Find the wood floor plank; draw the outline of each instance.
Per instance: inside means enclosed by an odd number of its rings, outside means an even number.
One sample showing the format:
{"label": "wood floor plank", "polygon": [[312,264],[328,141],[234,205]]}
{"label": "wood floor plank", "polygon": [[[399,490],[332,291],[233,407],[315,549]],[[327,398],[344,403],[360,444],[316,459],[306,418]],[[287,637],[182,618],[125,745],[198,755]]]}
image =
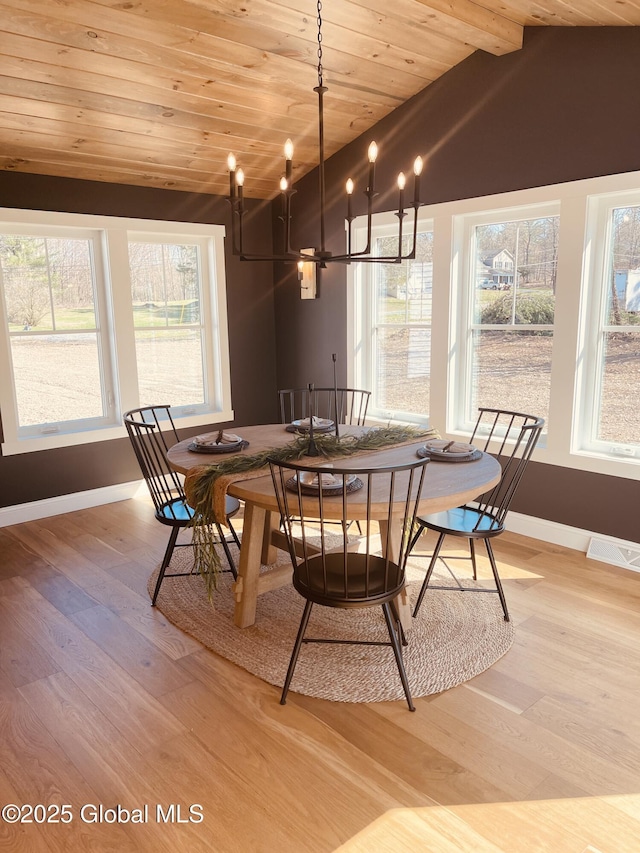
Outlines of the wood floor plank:
{"label": "wood floor plank", "polygon": [[200,643],[175,627],[166,619],[158,609],[150,607],[150,600],[146,590],[143,597],[115,579],[109,579],[87,589],[96,601],[101,603],[117,616],[140,633],[155,646],[173,660],[177,660],[195,651],[199,651],[203,647]]}
{"label": "wood floor plank", "polygon": [[[220,702],[234,705],[233,726],[239,718],[243,726],[257,730],[261,745],[266,734],[287,751],[291,742],[298,748],[303,747],[306,752],[304,764],[320,762],[331,766],[336,773],[347,778],[359,788],[373,794],[379,789],[381,797],[401,797],[403,802],[418,805],[435,802],[423,793],[405,782],[375,756],[364,752],[314,715],[310,714],[295,704],[288,704],[285,709],[276,701],[279,693],[278,689],[254,677],[245,670],[204,650],[183,659],[181,663],[205,689],[208,700],[216,708]],[[171,694],[161,700],[170,704]],[[248,736],[243,742],[251,742]],[[241,695],[243,702],[236,701]]]}
{"label": "wood floor plank", "polygon": [[11,604],[13,617],[28,636],[42,645],[59,665],[79,686],[129,738],[141,750],[155,749],[168,738],[176,736],[184,731],[184,727],[161,706],[154,697],[140,687],[139,682],[118,665],[113,659],[27,584],[20,595],[14,595]]}
{"label": "wood floor plank", "polygon": [[55,575],[43,578],[34,578],[32,574],[29,581],[33,587],[54,606],[64,614],[70,614],[96,605],[96,600],[87,594],[83,590],[60,573],[56,571]]}
{"label": "wood floor plank", "polygon": [[[498,784],[481,778],[431,744],[403,731],[383,717],[373,707],[351,704],[340,705],[328,702],[319,705],[317,701],[297,694],[292,701],[316,715],[364,752],[375,752],[383,763],[408,784],[424,792],[440,804],[465,802],[469,796],[481,801],[502,800],[510,799],[508,792]],[[422,710],[417,704],[417,714]]]}
{"label": "wood floor plank", "polygon": [[463,818],[465,822],[493,843],[502,844],[506,850],[552,850],[556,853],[573,853],[577,850],[582,852],[590,845],[603,853],[637,853],[640,825],[636,820],[620,813],[599,798],[586,798],[495,804],[489,809],[471,805],[452,809],[454,813]]}
{"label": "wood floor plank", "polygon": [[60,667],[41,644],[30,638],[13,618],[11,604],[9,600],[4,598],[0,600],[0,668],[10,681],[12,685],[18,687],[59,671]]}
{"label": "wood floor plank", "polygon": [[16,576],[23,576],[36,570],[49,568],[50,564],[41,556],[33,551],[12,532],[16,528],[0,528],[0,553],[2,557],[0,561],[0,581]]}
{"label": "wood floor plank", "polygon": [[[0,741],[0,765],[19,799],[18,805],[25,804],[70,803],[76,809],[80,804],[98,802],[95,793],[65,754],[63,749],[49,733],[18,692],[4,690],[0,696],[0,730],[4,734]],[[93,827],[77,819],[68,824],[48,825],[46,837],[50,850],[63,852],[70,849],[116,851],[121,848],[126,839],[118,826],[109,827],[108,833],[97,833]]]}
{"label": "wood floor plank", "polygon": [[[489,787],[494,779],[500,779],[500,787],[506,794],[506,798],[516,800],[523,799],[548,776],[548,769],[527,756],[515,757],[513,753],[494,732],[479,729],[472,721],[468,723],[450,715],[440,707],[439,697],[419,709],[421,713],[403,714],[396,703],[380,703],[375,706],[376,711],[387,720],[425,744],[438,749],[441,754],[467,772],[476,776]],[[456,690],[464,691],[467,687],[461,686]],[[415,750],[421,754],[423,748]]]}
{"label": "wood floor plank", "polygon": [[102,605],[72,614],[68,618],[120,665],[127,672],[149,693],[156,697],[189,683],[191,679],[181,668],[131,626],[124,622]]}
{"label": "wood floor plank", "polygon": [[12,528],[12,534],[71,580],[81,587],[98,582],[103,576],[103,570],[85,556],[67,544],[50,530],[42,526],[37,522],[27,522]]}
{"label": "wood floor plank", "polygon": [[[50,849],[46,840],[43,829],[37,825],[16,823],[12,824],[0,819],[0,850],[12,851],[12,853],[46,853]],[[0,768],[0,804],[21,804],[21,798],[10,783],[4,772]]]}

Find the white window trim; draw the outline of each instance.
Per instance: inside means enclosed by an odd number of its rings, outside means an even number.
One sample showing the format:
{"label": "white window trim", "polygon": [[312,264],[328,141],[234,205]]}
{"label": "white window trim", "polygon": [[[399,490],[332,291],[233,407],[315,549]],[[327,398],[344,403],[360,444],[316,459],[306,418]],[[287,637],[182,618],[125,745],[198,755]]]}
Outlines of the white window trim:
{"label": "white window trim", "polygon": [[[213,393],[209,406],[176,407],[175,414],[178,428],[199,426],[230,421],[235,417],[231,403],[231,390],[224,247],[225,226],[198,223],[151,220],[0,208],[0,227],[9,231],[12,227],[46,229],[63,233],[65,228],[99,233],[102,243],[102,268],[96,270],[96,275],[104,277],[106,283],[99,295],[102,322],[108,327],[102,331],[104,345],[110,350],[112,383],[105,376],[107,393],[114,399],[104,426],[77,429],[72,422],[54,434],[24,437],[18,436],[16,404],[10,358],[10,344],[4,312],[4,300],[0,300],[0,411],[4,437],[1,450],[4,456],[123,438],[127,435],[121,419],[122,412],[139,406],[135,368],[136,358],[129,272],[128,237],[158,239],[179,239],[193,237],[206,242],[207,256],[202,259],[207,266],[212,286],[202,297],[209,331],[205,366]],[[171,401],[159,400],[163,404]]]}
{"label": "white window trim", "polygon": [[[434,229],[431,380],[429,423],[451,439],[466,434],[456,426],[456,407],[459,403],[457,348],[462,312],[467,311],[463,295],[465,271],[464,225],[468,216],[510,217],[513,210],[529,206],[560,205],[560,229],[558,255],[558,286],[555,309],[555,324],[549,415],[551,427],[545,446],[536,448],[534,459],[543,463],[631,479],[640,480],[640,459],[618,458],[582,448],[577,428],[586,411],[589,360],[584,358],[586,347],[593,351],[590,298],[593,278],[603,269],[593,250],[597,228],[594,210],[598,203],[596,196],[631,196],[640,194],[640,172],[636,171],[487,196],[423,206],[419,213],[419,226],[432,220]],[[363,310],[366,300],[361,266],[354,263],[347,268],[347,293],[348,351],[352,354],[348,367],[348,384],[371,388],[366,369],[367,318]],[[374,215],[375,225],[396,222],[393,212]],[[361,231],[366,222],[365,216],[353,221],[354,232]]]}

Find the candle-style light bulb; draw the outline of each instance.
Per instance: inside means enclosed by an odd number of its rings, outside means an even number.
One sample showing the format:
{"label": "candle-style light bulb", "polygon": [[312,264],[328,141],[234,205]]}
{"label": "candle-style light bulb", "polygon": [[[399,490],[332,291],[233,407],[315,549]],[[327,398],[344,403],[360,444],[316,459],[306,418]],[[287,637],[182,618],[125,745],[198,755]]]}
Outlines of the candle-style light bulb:
{"label": "candle-style light bulb", "polygon": [[236,159],[234,154],[230,152],[227,159],[227,166],[229,170],[230,176],[230,199],[235,198],[236,192],[235,174],[236,166]]}
{"label": "candle-style light bulb", "polygon": [[415,160],[413,169],[414,173],[414,207],[417,208],[420,204],[420,178],[423,168],[423,157],[417,156]]}
{"label": "candle-style light bulb", "polygon": [[347,218],[350,222],[352,218],[352,196],[354,188],[354,184],[353,179],[349,178],[346,183],[347,201]]}
{"label": "candle-style light bulb", "polygon": [[288,188],[288,182],[286,178],[287,177],[282,176],[280,180],[280,184],[279,184],[281,193],[282,192],[286,192]]}
{"label": "candle-style light bulb", "polygon": [[399,200],[398,204],[399,212],[402,216],[404,209],[404,191],[406,180],[404,173],[400,172],[397,179],[397,183],[399,190]]}
{"label": "candle-style light bulb", "polygon": [[285,143],[284,147],[285,159],[286,162],[285,167],[285,173],[287,181],[290,182],[292,174],[293,145],[292,141],[289,137]]}
{"label": "candle-style light bulb", "polygon": [[373,198],[374,192],[375,162],[379,151],[377,145],[374,141],[370,143],[368,150],[369,168],[368,193],[370,201]]}
{"label": "candle-style light bulb", "polygon": [[244,209],[243,200],[243,189],[245,176],[243,170],[240,168],[238,168],[235,173],[235,179],[237,186],[238,197],[239,211],[242,215]]}
{"label": "candle-style light bulb", "polygon": [[299,281],[303,281],[304,275],[304,263],[301,259],[297,262],[298,276]]}

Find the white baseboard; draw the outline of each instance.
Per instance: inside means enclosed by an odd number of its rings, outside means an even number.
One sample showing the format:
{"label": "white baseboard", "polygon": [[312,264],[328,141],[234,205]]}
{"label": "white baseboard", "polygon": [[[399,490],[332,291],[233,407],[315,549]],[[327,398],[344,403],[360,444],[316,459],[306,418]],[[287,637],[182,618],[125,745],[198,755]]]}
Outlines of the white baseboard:
{"label": "white baseboard", "polygon": [[129,499],[135,497],[142,487],[147,491],[143,481],[135,481],[126,483],[54,497],[53,498],[0,508],[0,527],[12,525],[109,503]]}
{"label": "white baseboard", "polygon": [[[510,512],[507,518],[506,529],[512,532],[553,544],[559,545],[585,553],[591,549],[590,557],[610,564],[619,566],[634,571],[640,571],[640,567],[628,563],[618,557],[614,558],[606,555],[610,552],[612,555],[616,549],[629,550],[637,553],[640,548],[640,544],[546,520]],[[594,543],[600,543],[601,546],[614,546],[613,550],[603,547],[598,549],[593,547]],[[598,554],[599,549],[602,553]]]}
{"label": "white baseboard", "polygon": [[523,535],[553,544],[559,545],[586,553],[591,537],[598,535],[585,530],[538,518],[525,515],[511,511],[507,516],[506,527],[508,531]]}

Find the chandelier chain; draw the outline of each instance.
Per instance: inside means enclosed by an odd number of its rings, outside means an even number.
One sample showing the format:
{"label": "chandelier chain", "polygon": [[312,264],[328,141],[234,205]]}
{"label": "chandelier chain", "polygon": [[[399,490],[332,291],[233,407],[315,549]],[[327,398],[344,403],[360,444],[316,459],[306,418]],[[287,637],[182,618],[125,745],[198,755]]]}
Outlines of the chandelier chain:
{"label": "chandelier chain", "polygon": [[317,0],[317,17],[318,33],[317,37],[318,45],[317,53],[318,59],[318,84],[321,88],[323,85],[322,44],[322,0]]}

